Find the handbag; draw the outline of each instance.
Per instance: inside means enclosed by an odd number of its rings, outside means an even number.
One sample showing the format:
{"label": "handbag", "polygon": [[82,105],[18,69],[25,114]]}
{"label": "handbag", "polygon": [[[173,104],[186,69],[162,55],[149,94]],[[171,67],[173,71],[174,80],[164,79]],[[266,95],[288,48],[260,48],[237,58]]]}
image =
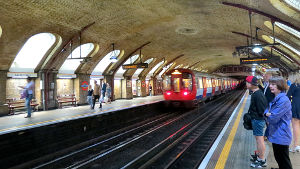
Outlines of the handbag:
{"label": "handbag", "polygon": [[243,124],[245,129],[248,130],[253,130],[251,120],[251,116],[249,112],[245,114],[244,113],[243,120],[244,121]]}
{"label": "handbag", "polygon": [[20,100],[21,99],[27,98],[28,94],[28,90],[26,89],[24,89],[21,94]]}

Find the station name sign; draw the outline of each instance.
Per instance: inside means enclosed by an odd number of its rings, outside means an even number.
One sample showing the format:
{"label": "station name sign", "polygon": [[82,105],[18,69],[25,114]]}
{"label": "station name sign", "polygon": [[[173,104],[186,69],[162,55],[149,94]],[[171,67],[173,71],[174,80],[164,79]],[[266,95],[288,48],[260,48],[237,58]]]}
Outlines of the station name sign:
{"label": "station name sign", "polygon": [[276,58],[266,57],[257,57],[253,58],[240,58],[240,64],[254,64],[269,63],[274,62]]}
{"label": "station name sign", "polygon": [[122,68],[125,69],[131,69],[144,68],[148,68],[148,63],[139,63],[137,64],[130,64],[122,65]]}

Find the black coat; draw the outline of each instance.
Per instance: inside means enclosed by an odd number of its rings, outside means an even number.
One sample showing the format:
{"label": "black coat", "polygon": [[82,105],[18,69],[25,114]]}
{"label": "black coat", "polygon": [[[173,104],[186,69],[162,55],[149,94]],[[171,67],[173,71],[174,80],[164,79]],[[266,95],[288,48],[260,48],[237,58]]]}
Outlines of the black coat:
{"label": "black coat", "polygon": [[[266,90],[266,93],[263,95],[265,95],[268,102],[269,103],[275,98],[275,94],[272,93],[269,86],[268,86]],[[260,85],[258,86],[262,91],[263,93],[265,88]]]}
{"label": "black coat", "polygon": [[295,118],[300,119],[300,87],[299,83],[297,86],[294,82],[290,87],[288,92],[287,95],[291,101],[292,107],[292,117]]}

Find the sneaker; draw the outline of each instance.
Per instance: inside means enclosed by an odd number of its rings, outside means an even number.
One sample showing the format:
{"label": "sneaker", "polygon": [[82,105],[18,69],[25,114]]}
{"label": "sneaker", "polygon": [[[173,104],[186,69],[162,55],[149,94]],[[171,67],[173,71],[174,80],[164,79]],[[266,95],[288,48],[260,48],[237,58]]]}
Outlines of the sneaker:
{"label": "sneaker", "polygon": [[254,168],[262,168],[267,167],[267,165],[266,160],[258,160],[252,163],[251,164],[250,166]]}
{"label": "sneaker", "polygon": [[253,162],[257,161],[258,155],[256,154],[252,155],[251,153],[251,157],[250,161]]}

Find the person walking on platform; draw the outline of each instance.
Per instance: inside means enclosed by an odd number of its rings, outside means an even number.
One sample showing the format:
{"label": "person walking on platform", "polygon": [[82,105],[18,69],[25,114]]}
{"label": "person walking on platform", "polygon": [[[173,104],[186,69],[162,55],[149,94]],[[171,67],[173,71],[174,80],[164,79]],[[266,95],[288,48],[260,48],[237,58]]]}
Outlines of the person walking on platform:
{"label": "person walking on platform", "polygon": [[296,74],[292,74],[291,81],[292,83],[288,91],[287,95],[291,101],[292,109],[292,119],[293,137],[293,147],[289,150],[292,152],[300,152],[299,140],[300,130],[300,74],[298,73],[294,73]]}
{"label": "person walking on platform", "polygon": [[262,91],[259,89],[258,84],[258,79],[254,76],[248,76],[246,79],[246,84],[247,88],[253,92],[251,95],[251,101],[250,106],[248,112],[250,113],[252,126],[253,130],[253,135],[255,136],[258,153],[259,154],[252,155],[252,160],[251,167],[259,168],[267,166],[265,156],[264,131],[265,124],[264,117],[264,112],[267,106],[267,100]]}
{"label": "person walking on platform", "polygon": [[27,109],[27,116],[24,117],[26,118],[30,118],[31,116],[31,101],[33,97],[34,89],[35,86],[33,81],[31,77],[28,77],[27,80],[27,85],[25,86],[18,86],[21,88],[26,90],[24,91],[28,94],[26,94],[26,98],[25,105]]}
{"label": "person walking on platform", "polygon": [[100,85],[98,85],[96,80],[94,80],[94,84],[93,95],[94,96],[92,109],[94,109],[97,98],[98,99],[100,103],[100,109],[102,106],[100,99]]}
{"label": "person walking on platform", "polygon": [[275,159],[279,165],[279,169],[292,169],[292,165],[289,156],[289,146],[292,140],[292,136],[290,126],[291,121],[292,117],[291,107],[291,103],[285,92],[287,87],[285,80],[281,77],[274,77],[270,79],[270,88],[271,92],[275,94],[274,100],[270,103],[269,102],[269,107],[265,110],[264,114],[266,117],[267,127],[266,131],[266,135],[268,139],[272,144]]}
{"label": "person walking on platform", "polygon": [[273,100],[275,96],[270,90],[269,84],[269,80],[272,76],[272,74],[270,73],[265,73],[263,79],[264,81],[263,86],[264,84],[263,88],[263,92],[267,99],[268,103],[269,103]]}
{"label": "person walking on platform", "polygon": [[111,103],[111,88],[109,84],[110,83],[107,83],[106,92],[107,98],[110,105]]}
{"label": "person walking on platform", "polygon": [[88,89],[87,101],[90,106],[91,109],[93,109],[93,90],[91,84],[90,86],[89,84]]}

